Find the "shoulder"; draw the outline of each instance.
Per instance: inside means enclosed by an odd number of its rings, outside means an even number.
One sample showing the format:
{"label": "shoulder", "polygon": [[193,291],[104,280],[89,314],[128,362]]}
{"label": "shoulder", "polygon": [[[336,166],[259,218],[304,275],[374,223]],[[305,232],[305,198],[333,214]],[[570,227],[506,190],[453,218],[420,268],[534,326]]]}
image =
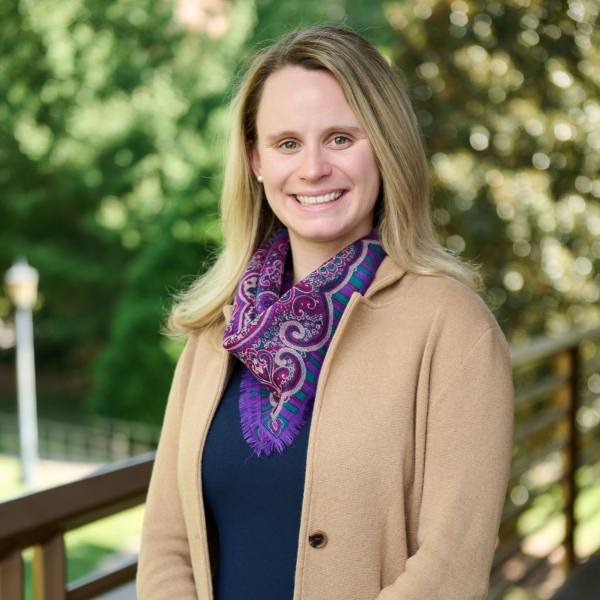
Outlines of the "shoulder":
{"label": "shoulder", "polygon": [[406,283],[408,289],[406,295],[407,303],[417,306],[427,322],[430,339],[436,339],[438,344],[444,343],[456,349],[463,348],[467,351],[477,343],[483,335],[488,334],[498,339],[501,344],[505,345],[504,337],[495,318],[480,296],[471,289],[454,279],[440,277],[416,275],[408,275]]}
{"label": "shoulder", "polygon": [[490,328],[499,329],[497,321],[480,296],[464,284],[454,279],[443,277],[407,274],[405,284],[407,289],[406,294],[407,301],[419,304],[425,312],[429,312],[439,325],[443,324],[469,331],[480,332]]}
{"label": "shoulder", "polygon": [[512,368],[507,343],[494,317],[482,299],[471,289],[454,279],[407,273],[371,297],[363,328],[366,353],[377,357],[378,364],[385,380],[398,381],[397,373],[402,373],[403,386],[412,380],[416,389],[422,391],[429,399],[430,407],[439,407],[444,404],[470,406],[476,403],[501,405],[507,416],[512,409]]}
{"label": "shoulder", "polygon": [[472,290],[456,280],[438,277],[418,276],[412,276],[414,280],[407,295],[411,303],[423,305],[421,309],[426,314],[427,340],[425,344],[423,357],[430,367],[431,389],[434,396],[448,385],[452,377],[458,381],[479,381],[483,378],[507,390],[512,390],[512,378],[509,352],[506,340],[495,318],[482,299]]}
{"label": "shoulder", "polygon": [[409,273],[404,271],[390,259],[386,259],[380,268],[373,287],[367,294],[366,301],[372,308],[385,308],[386,317],[393,322],[397,321],[405,328],[408,321],[414,324],[419,324],[419,328],[436,329],[441,327],[455,329],[458,335],[471,333],[475,335],[491,328],[499,330],[496,320],[480,296],[471,289],[457,280],[447,277]]}
{"label": "shoulder", "polygon": [[414,370],[425,368],[431,377],[441,373],[441,380],[446,379],[466,363],[477,364],[487,374],[500,361],[503,366],[502,371],[506,373],[510,362],[505,338],[493,315],[484,302],[474,291],[456,280],[442,277],[404,273],[379,289],[365,301],[371,310],[365,314],[365,331],[369,349],[381,351],[383,339],[392,360],[414,364]]}

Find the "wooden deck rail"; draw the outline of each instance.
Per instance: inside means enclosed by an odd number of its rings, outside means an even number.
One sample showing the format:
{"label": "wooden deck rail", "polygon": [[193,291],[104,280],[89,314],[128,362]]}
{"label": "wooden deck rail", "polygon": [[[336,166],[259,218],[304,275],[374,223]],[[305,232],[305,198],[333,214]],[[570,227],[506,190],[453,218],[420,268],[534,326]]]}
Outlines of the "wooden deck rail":
{"label": "wooden deck rail", "polygon": [[[576,474],[577,466],[597,464],[600,454],[600,428],[597,422],[591,427],[578,426],[579,410],[600,410],[600,341],[600,328],[583,333],[574,333],[559,340],[543,338],[511,351],[515,384],[515,405],[516,421],[513,463],[490,585],[489,600],[498,600],[510,589],[520,584],[541,566],[547,564],[549,555],[563,547],[565,569],[569,569],[575,561],[574,540],[576,525],[574,506],[578,492]],[[106,467],[84,479],[44,491],[33,493],[0,504],[0,600],[19,600],[23,598],[23,564],[21,550],[34,546],[34,600],[87,600],[134,579],[137,560],[115,570],[95,574],[67,585],[64,533],[144,502],[153,462],[153,452]],[[558,515],[564,515],[564,534],[555,546],[533,555],[526,547],[527,541]],[[545,515],[543,519],[523,531],[522,521],[535,506],[536,498],[549,493],[559,498],[556,510]]]}
{"label": "wooden deck rail", "polygon": [[[597,465],[600,458],[600,418],[587,425],[581,417],[586,410],[596,415],[600,412],[600,348],[600,327],[586,332],[574,332],[560,339],[539,338],[526,346],[511,349],[515,387],[515,425],[513,461],[491,579],[488,600],[498,600],[511,589],[524,583],[541,568],[551,567],[550,560],[559,557],[566,575],[576,563],[575,540],[577,525],[575,505],[579,492],[576,476],[580,467]],[[558,519],[562,521],[563,535],[553,544],[546,541],[531,549],[533,538]],[[554,510],[541,510],[538,499],[549,494],[553,500]],[[537,522],[527,519],[537,510]]]}
{"label": "wooden deck rail", "polygon": [[34,546],[34,590],[35,600],[87,600],[134,579],[137,564],[135,560],[116,570],[91,576],[67,585],[64,533],[143,503],[146,495],[155,453],[149,453],[105,467],[86,478],[50,489],[25,495],[0,504],[0,600],[19,600],[23,598],[23,562],[20,550]]}

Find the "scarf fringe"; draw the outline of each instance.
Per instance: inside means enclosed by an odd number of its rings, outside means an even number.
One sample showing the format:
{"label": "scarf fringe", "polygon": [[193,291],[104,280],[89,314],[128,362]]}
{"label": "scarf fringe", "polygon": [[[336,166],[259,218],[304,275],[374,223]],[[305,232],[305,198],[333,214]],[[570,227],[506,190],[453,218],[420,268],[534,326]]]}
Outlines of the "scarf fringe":
{"label": "scarf fringe", "polygon": [[[295,438],[307,423],[311,415],[314,399],[306,403],[303,409],[301,417],[295,422],[291,422],[282,432],[278,438],[272,437],[258,417],[262,411],[262,403],[251,395],[255,391],[260,400],[261,385],[249,369],[244,364],[240,387],[240,398],[239,402],[242,432],[246,442],[259,457],[263,454],[268,457],[275,449],[282,456],[285,446],[291,446]],[[256,435],[254,426],[259,421],[259,434],[262,429],[268,437],[268,441],[264,442]]]}

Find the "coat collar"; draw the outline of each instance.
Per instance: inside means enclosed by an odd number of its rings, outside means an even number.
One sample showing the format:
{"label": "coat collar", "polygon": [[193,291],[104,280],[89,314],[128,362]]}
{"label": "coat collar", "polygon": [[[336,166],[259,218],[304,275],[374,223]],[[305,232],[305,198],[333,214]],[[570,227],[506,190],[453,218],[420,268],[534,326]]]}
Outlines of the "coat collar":
{"label": "coat collar", "polygon": [[386,256],[376,272],[375,277],[372,283],[365,294],[365,298],[369,299],[373,302],[377,303],[377,294],[399,281],[406,274],[406,270],[398,265],[393,259],[388,256]]}

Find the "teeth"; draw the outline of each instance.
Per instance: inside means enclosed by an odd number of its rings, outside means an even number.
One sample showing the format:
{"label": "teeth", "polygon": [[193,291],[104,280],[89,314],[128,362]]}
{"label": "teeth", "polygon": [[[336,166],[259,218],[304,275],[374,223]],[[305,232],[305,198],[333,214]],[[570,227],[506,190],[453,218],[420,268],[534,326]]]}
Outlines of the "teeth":
{"label": "teeth", "polygon": [[328,194],[320,196],[306,196],[296,195],[296,198],[300,204],[305,205],[309,205],[320,204],[334,201],[338,199],[342,194],[342,192],[333,192]]}

